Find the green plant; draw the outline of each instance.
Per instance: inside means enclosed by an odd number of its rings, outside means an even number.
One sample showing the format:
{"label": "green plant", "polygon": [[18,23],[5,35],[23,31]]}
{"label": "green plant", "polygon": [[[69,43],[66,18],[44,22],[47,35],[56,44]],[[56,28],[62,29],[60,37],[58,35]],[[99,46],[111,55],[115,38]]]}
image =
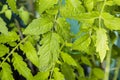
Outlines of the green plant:
{"label": "green plant", "polygon": [[[119,35],[120,25],[120,8],[119,10],[120,4],[120,0],[35,0],[34,4],[34,8],[32,4],[33,0],[25,0],[25,3],[28,3],[28,7],[24,7],[27,5],[22,3],[20,4],[20,0],[14,1],[16,0],[7,0],[7,4],[0,4],[2,8],[0,12],[1,17],[0,18],[0,69],[1,67],[0,76],[0,80],[14,80],[15,78],[14,72],[17,71],[21,75],[27,80],[84,80],[109,80],[110,64],[110,60],[113,59],[119,61],[119,47],[115,46],[115,41],[118,39],[116,33]],[[70,32],[70,24],[65,19],[73,19],[78,21],[80,25],[80,31],[75,35]],[[4,20],[5,17],[9,22],[12,18],[12,14],[19,16],[23,24],[27,26],[25,28],[21,26],[16,18],[9,23],[5,22]],[[91,69],[89,72],[89,76],[85,76],[83,65],[87,65]],[[120,67],[118,62],[116,67],[114,80],[116,80],[118,73]],[[19,3],[16,7],[16,2],[19,2]],[[101,64],[102,64],[106,67],[101,67]],[[29,6],[31,8],[29,11]],[[102,63],[107,63],[105,65]],[[4,14],[4,18],[2,16]]]}

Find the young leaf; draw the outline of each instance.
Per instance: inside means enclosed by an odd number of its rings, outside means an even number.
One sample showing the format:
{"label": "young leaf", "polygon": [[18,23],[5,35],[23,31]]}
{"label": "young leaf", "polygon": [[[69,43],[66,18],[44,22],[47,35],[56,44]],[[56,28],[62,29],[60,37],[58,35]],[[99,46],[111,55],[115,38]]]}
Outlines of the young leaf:
{"label": "young leaf", "polygon": [[38,19],[34,19],[28,26],[24,31],[23,34],[36,35],[43,34],[49,31],[50,31],[53,26],[52,20],[51,22],[49,19],[45,18],[40,18]]}
{"label": "young leaf", "polygon": [[12,72],[9,64],[5,62],[4,62],[2,66],[1,75],[0,80],[14,80],[13,75],[12,77]]}
{"label": "young leaf", "polygon": [[83,63],[91,67],[92,65],[90,61],[87,57],[82,56],[81,59],[82,63]]}
{"label": "young leaf", "polygon": [[75,61],[69,54],[62,52],[61,51],[61,56],[64,62],[68,64],[73,66],[77,66],[76,62]]}
{"label": "young leaf", "polygon": [[65,80],[64,77],[64,76],[60,71],[59,73],[59,68],[55,68],[54,71],[53,75],[54,79],[55,80]]}
{"label": "young leaf", "polygon": [[0,16],[0,32],[4,34],[7,34],[8,32],[8,28],[7,30],[6,24]]}
{"label": "young leaf", "polygon": [[58,0],[37,0],[36,3],[36,7],[39,13],[42,13],[46,10],[50,8],[55,4],[57,4]]}
{"label": "young leaf", "polygon": [[57,24],[56,30],[59,35],[60,35],[66,40],[70,39],[70,27],[68,23],[66,22],[65,18],[58,18],[56,22]]}
{"label": "young leaf", "polygon": [[0,44],[0,57],[4,56],[5,54],[9,52],[9,48],[2,44]]}
{"label": "young leaf", "polygon": [[120,6],[120,0],[113,0],[113,2]]}
{"label": "young leaf", "polygon": [[45,71],[51,68],[52,65],[57,61],[59,54],[59,35],[55,33],[49,33],[45,35],[41,42],[42,45],[39,50],[38,53],[40,55],[39,60],[39,67],[40,71]]}
{"label": "young leaf", "polygon": [[45,72],[39,72],[34,76],[34,80],[47,80],[49,76],[49,71]]}
{"label": "young leaf", "polygon": [[34,65],[38,67],[39,63],[38,61],[38,57],[35,49],[31,43],[32,42],[27,41],[27,43],[26,41],[24,45],[20,45],[20,49],[25,53],[27,57]]}
{"label": "young leaf", "polygon": [[111,30],[120,30],[120,18],[117,18],[108,13],[103,13],[102,16],[104,20],[104,23],[107,28]]}
{"label": "young leaf", "polygon": [[13,12],[17,13],[17,11],[16,0],[7,0],[7,2]]}
{"label": "young leaf", "polygon": [[99,54],[101,62],[103,62],[104,59],[106,55],[106,51],[109,50],[108,44],[108,40],[106,32],[106,30],[102,28],[99,28],[98,30],[97,28],[96,35],[97,33],[96,38],[96,50]]}
{"label": "young leaf", "polygon": [[74,50],[84,51],[84,53],[89,46],[91,42],[91,40],[88,34],[82,36],[74,42],[72,48]]}
{"label": "young leaf", "polygon": [[27,66],[27,65],[23,60],[21,56],[16,53],[13,53],[13,60],[12,58],[14,69],[18,71],[19,74],[23,76],[28,80],[33,80],[33,76],[30,70]]}

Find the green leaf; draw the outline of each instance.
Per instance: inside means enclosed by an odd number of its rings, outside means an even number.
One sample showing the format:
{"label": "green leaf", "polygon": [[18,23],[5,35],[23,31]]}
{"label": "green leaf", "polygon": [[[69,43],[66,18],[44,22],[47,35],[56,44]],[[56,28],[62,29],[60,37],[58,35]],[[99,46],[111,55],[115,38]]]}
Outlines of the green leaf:
{"label": "green leaf", "polygon": [[39,63],[38,57],[36,51],[34,47],[31,43],[32,42],[27,41],[27,43],[26,41],[24,45],[20,45],[20,49],[25,53],[27,57],[34,65],[38,67]]}
{"label": "green leaf", "polygon": [[94,0],[84,0],[84,4],[86,8],[88,11],[92,11],[94,7]]}
{"label": "green leaf", "polygon": [[24,24],[27,24],[29,20],[29,13],[23,9],[25,8],[23,7],[22,6],[19,10],[19,15],[22,20],[23,20]]}
{"label": "green leaf", "polygon": [[120,6],[120,0],[113,0],[114,3]]}
{"label": "green leaf", "polygon": [[4,34],[7,34],[8,32],[8,28],[7,30],[6,24],[0,16],[0,32]]}
{"label": "green leaf", "polygon": [[0,57],[1,57],[8,53],[9,52],[9,48],[2,44],[0,44]]}
{"label": "green leaf", "polygon": [[95,47],[96,45],[96,50],[99,54],[101,62],[103,62],[104,59],[106,55],[106,51],[109,50],[108,44],[108,40],[106,32],[106,30],[102,28],[99,28],[98,30],[97,28],[96,35],[97,33],[96,38],[96,42]]}
{"label": "green leaf", "polygon": [[103,13],[102,16],[104,20],[104,23],[107,28],[111,30],[120,30],[120,18],[117,18],[112,15],[108,13]]}
{"label": "green leaf", "polygon": [[73,66],[77,66],[76,62],[75,61],[69,54],[62,52],[61,51],[61,56],[64,62],[68,64]]}
{"label": "green leaf", "polygon": [[60,71],[59,73],[59,68],[55,68],[54,71],[53,75],[54,79],[55,80],[65,80],[64,77],[64,76]]}
{"label": "green leaf", "polygon": [[12,14],[11,10],[7,10],[6,12],[5,10],[5,15],[10,21]]}
{"label": "green leaf", "polygon": [[91,42],[91,39],[88,34],[82,36],[76,40],[75,41],[73,44],[72,48],[73,50],[77,50],[86,52],[86,50],[89,46]]}
{"label": "green leaf", "polygon": [[69,40],[70,38],[70,25],[67,23],[65,18],[58,18],[56,22],[57,24],[56,28],[55,28],[58,34],[64,38],[65,40]]}
{"label": "green leaf", "polygon": [[14,31],[11,31],[10,33],[9,31],[7,35],[3,35],[5,34],[0,35],[0,43],[6,43],[13,42],[18,40],[19,41],[20,40],[19,35],[16,35],[18,34]]}
{"label": "green leaf", "polygon": [[64,63],[64,65],[63,63],[61,69],[63,76],[64,74],[65,80],[75,80],[75,76],[74,71],[70,65]]}
{"label": "green leaf", "polygon": [[91,67],[92,65],[90,61],[87,57],[82,56],[81,59],[82,63],[83,63]]}
{"label": "green leaf", "polygon": [[49,76],[49,71],[45,72],[39,72],[34,76],[34,80],[47,80]]}
{"label": "green leaf", "polygon": [[42,13],[46,10],[52,7],[53,6],[55,5],[53,4],[57,4],[58,0],[36,0],[36,7],[39,13]]}
{"label": "green leaf", "polygon": [[27,66],[27,65],[23,60],[21,56],[16,53],[13,53],[13,60],[12,58],[14,69],[18,71],[18,73],[24,77],[28,80],[33,80],[33,76],[30,70]]}
{"label": "green leaf", "polygon": [[11,68],[9,64],[5,62],[2,64],[2,68],[0,80],[14,80],[14,77],[13,79]]}
{"label": "green leaf", "polygon": [[80,0],[65,0],[65,6],[64,4],[61,8],[60,6],[60,14],[65,17],[70,18],[74,17],[74,16],[79,14],[83,12],[85,12],[85,10],[83,6],[81,4]]}
{"label": "green leaf", "polygon": [[17,11],[16,0],[7,0],[7,2],[13,12],[17,13]]}
{"label": "green leaf", "polygon": [[42,46],[39,48],[38,54],[40,55],[39,60],[39,67],[40,71],[45,71],[51,68],[51,66],[55,64],[55,63],[58,59],[59,53],[59,45],[60,47],[59,42],[60,42],[59,35],[55,33],[49,33],[45,35],[41,41]]}
{"label": "green leaf", "polygon": [[99,68],[95,68],[93,69],[93,73],[97,78],[98,79],[103,79],[104,77],[104,71]]}
{"label": "green leaf", "polygon": [[49,19],[45,18],[40,18],[38,19],[34,19],[28,26],[24,31],[23,34],[36,35],[43,34],[51,30],[53,26],[52,20],[51,22]]}

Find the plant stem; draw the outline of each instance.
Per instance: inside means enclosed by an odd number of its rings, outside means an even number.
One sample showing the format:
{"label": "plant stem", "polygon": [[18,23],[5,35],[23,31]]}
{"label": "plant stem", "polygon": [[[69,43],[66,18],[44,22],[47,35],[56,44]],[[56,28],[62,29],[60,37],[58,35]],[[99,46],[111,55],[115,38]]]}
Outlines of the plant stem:
{"label": "plant stem", "polygon": [[112,48],[112,44],[110,44],[110,46],[109,50],[107,54],[106,60],[106,64],[105,71],[104,80],[109,80],[110,65],[111,55]]}
{"label": "plant stem", "polygon": [[99,29],[101,27],[102,15],[103,12],[105,7],[106,1],[107,0],[104,0],[104,2],[100,12],[99,19]]}
{"label": "plant stem", "polygon": [[11,51],[5,58],[2,62],[1,61],[0,67],[2,67],[2,65],[9,57],[18,47],[18,46],[24,42],[29,36],[26,37],[17,44]]}

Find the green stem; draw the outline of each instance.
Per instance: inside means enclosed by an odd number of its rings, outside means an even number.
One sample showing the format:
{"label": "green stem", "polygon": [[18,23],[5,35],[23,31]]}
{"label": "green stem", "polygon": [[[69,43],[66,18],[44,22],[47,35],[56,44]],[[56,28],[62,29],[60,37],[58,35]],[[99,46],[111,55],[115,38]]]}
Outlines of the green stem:
{"label": "green stem", "polygon": [[105,7],[106,1],[107,0],[104,0],[104,2],[100,12],[99,19],[99,29],[101,27],[102,15],[103,12]]}
{"label": "green stem", "polygon": [[104,80],[109,80],[110,65],[111,55],[112,48],[112,44],[110,44],[110,46],[109,50],[107,54],[106,60],[106,64],[105,71]]}
{"label": "green stem", "polygon": [[24,42],[29,36],[26,37],[17,44],[11,51],[5,58],[2,62],[1,61],[0,67],[2,67],[2,65],[9,57],[18,47],[18,46]]}

